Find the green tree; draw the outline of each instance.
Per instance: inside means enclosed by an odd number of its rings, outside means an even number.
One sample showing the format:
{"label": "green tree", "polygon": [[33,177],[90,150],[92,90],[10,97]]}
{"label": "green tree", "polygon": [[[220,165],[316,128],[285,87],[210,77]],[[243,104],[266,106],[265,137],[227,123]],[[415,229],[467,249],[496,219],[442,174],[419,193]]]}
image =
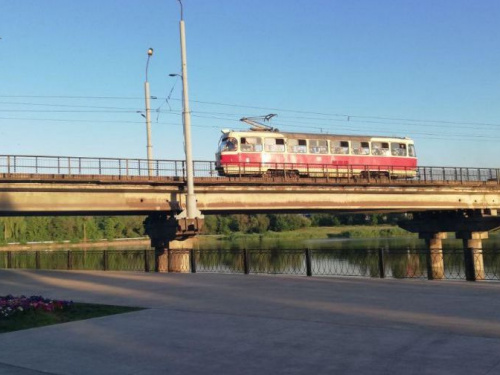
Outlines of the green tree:
{"label": "green tree", "polygon": [[250,218],[250,226],[251,232],[256,233],[264,233],[269,230],[270,222],[269,216],[261,214],[256,214],[258,215],[252,215]]}
{"label": "green tree", "polygon": [[277,215],[270,215],[270,229],[277,232],[295,230],[301,228],[310,226],[311,222],[309,219],[302,215],[294,214],[279,214]]}
{"label": "green tree", "polygon": [[336,215],[330,214],[313,214],[310,218],[312,227],[313,226],[322,227],[326,227],[342,225],[339,219]]}

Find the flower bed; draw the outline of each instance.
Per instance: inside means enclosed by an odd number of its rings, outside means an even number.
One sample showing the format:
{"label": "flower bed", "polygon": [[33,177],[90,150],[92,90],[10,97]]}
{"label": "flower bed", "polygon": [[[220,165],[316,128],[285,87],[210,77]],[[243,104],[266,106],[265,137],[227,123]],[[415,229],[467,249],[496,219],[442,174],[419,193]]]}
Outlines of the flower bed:
{"label": "flower bed", "polygon": [[40,296],[33,296],[29,297],[23,296],[17,296],[8,295],[6,296],[0,296],[0,319],[6,318],[31,311],[36,312],[36,311],[51,312],[65,310],[73,305],[73,301],[65,301],[48,299]]}

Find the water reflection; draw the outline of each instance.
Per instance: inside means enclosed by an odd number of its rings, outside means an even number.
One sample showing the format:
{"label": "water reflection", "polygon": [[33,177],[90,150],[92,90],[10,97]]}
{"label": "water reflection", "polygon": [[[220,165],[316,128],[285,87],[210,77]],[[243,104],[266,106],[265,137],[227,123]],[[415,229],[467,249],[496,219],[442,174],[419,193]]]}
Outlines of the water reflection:
{"label": "water reflection", "polygon": [[[405,238],[334,239],[321,239],[297,241],[276,240],[262,236],[230,241],[217,241],[213,243],[199,243],[200,254],[211,253],[214,249],[227,255],[227,250],[231,249],[232,262],[225,258],[226,266],[223,272],[239,272],[241,268],[241,250],[245,249],[250,250],[251,272],[264,273],[306,274],[305,248],[311,249],[311,270],[313,275],[328,275],[378,277],[382,276],[396,278],[427,278],[427,252],[424,248],[424,241],[413,237]],[[443,243],[444,279],[465,279],[465,274],[462,241],[451,239]],[[495,237],[484,241],[484,257],[487,279],[498,279],[500,275],[500,252],[494,250],[500,248],[500,238]],[[214,272],[217,268],[217,258],[211,255],[210,269]],[[199,259],[203,268],[203,259]],[[234,266],[227,266],[230,262]]]}
{"label": "water reflection", "polygon": [[[335,238],[313,239],[306,239],[302,240],[298,239],[288,240],[272,238],[264,236],[251,236],[241,239],[226,240],[216,239],[206,241],[201,239],[198,246],[199,249],[221,249],[225,250],[252,249],[274,249],[278,250],[291,249],[301,249],[308,248],[316,250],[334,250],[355,249],[376,250],[382,248],[392,250],[408,249],[412,250],[425,248],[424,240],[413,237],[370,238],[362,239]],[[459,250],[463,249],[462,240],[450,239],[447,239],[443,241],[443,250]],[[500,236],[495,236],[483,241],[483,249],[500,249]]]}
{"label": "water reflection", "polygon": [[[310,272],[316,276],[348,276],[410,278],[428,278],[428,252],[424,248],[424,241],[414,238],[325,239],[287,240],[258,236],[229,241],[214,237],[200,240],[193,252],[197,272],[243,273],[246,269],[251,273],[290,274],[307,275],[306,248],[310,253]],[[78,249],[49,251],[17,251],[0,253],[0,268],[80,269],[119,270],[133,270],[137,271],[154,269],[154,253],[146,244],[135,249],[93,250]],[[464,256],[461,240],[450,239],[443,241],[443,248],[444,279],[465,279]],[[500,279],[500,236],[483,241],[484,268],[486,279],[495,280]]]}

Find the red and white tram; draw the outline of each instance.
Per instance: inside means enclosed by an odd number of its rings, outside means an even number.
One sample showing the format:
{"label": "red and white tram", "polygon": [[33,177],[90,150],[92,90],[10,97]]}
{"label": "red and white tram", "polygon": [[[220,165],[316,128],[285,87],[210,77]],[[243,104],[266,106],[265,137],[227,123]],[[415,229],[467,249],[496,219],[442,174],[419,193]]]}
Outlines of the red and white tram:
{"label": "red and white tram", "polygon": [[367,176],[398,178],[414,178],[416,174],[417,161],[414,143],[411,139],[407,138],[376,136],[335,135],[279,132],[275,130],[252,129],[247,131],[237,131],[223,130],[216,156],[216,165],[219,175],[226,176],[237,175],[242,176],[260,176],[265,174],[310,177],[325,176],[340,177]]}

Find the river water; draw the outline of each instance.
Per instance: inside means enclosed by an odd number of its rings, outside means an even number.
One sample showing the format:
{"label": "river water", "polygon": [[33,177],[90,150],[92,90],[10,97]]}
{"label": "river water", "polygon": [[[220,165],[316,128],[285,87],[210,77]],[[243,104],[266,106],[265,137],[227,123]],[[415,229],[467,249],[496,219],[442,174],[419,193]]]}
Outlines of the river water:
{"label": "river water", "polygon": [[[367,238],[356,239],[346,238],[331,238],[292,240],[269,238],[264,236],[232,240],[206,241],[201,241],[197,246],[200,250],[209,249],[222,249],[226,250],[231,249],[235,250],[240,249],[303,249],[308,248],[314,250],[345,250],[349,249],[362,250],[376,250],[382,248],[390,250],[421,250],[425,249],[425,241],[414,237]],[[459,250],[463,249],[462,240],[456,240],[452,234],[451,238],[443,240],[443,250]],[[495,235],[483,241],[483,250],[496,249],[500,249],[500,236]]]}
{"label": "river water", "polygon": [[[199,267],[208,271],[221,272],[241,272],[241,249],[249,250],[250,272],[261,273],[278,273],[303,275],[307,272],[305,249],[309,249],[311,256],[311,270],[313,275],[322,276],[354,276],[381,277],[380,256],[383,260],[385,277],[402,278],[428,278],[427,261],[424,240],[413,237],[354,239],[335,239],[278,240],[261,236],[230,241],[224,240],[199,244]],[[443,240],[444,279],[465,279],[465,266],[462,240],[450,239]],[[485,278],[489,280],[500,280],[500,236],[494,236],[483,241],[483,251]]]}
{"label": "river water", "polygon": [[[334,238],[312,239],[278,239],[265,236],[249,236],[235,240],[227,240],[214,237],[201,238],[194,246],[197,272],[220,272],[241,273],[245,271],[245,266],[252,273],[296,274],[303,275],[311,271],[314,276],[351,276],[380,277],[383,272],[386,277],[403,278],[428,278],[427,267],[429,263],[424,241],[414,237],[405,237],[354,239]],[[38,256],[32,251],[16,251],[9,255],[0,254],[0,268],[28,268],[110,270],[145,270],[147,257],[150,265],[154,265],[154,255],[150,248],[147,243],[135,246],[119,245],[115,243],[113,247],[97,249],[75,247],[50,251],[41,250]],[[452,238],[443,240],[444,277],[448,279],[465,279],[464,255],[462,241]],[[485,278],[489,280],[500,280],[500,236],[494,235],[483,241],[483,251]],[[189,262],[182,251],[176,255],[174,251],[172,257],[179,256],[185,272],[190,272]],[[244,249],[249,250],[245,261]]]}

